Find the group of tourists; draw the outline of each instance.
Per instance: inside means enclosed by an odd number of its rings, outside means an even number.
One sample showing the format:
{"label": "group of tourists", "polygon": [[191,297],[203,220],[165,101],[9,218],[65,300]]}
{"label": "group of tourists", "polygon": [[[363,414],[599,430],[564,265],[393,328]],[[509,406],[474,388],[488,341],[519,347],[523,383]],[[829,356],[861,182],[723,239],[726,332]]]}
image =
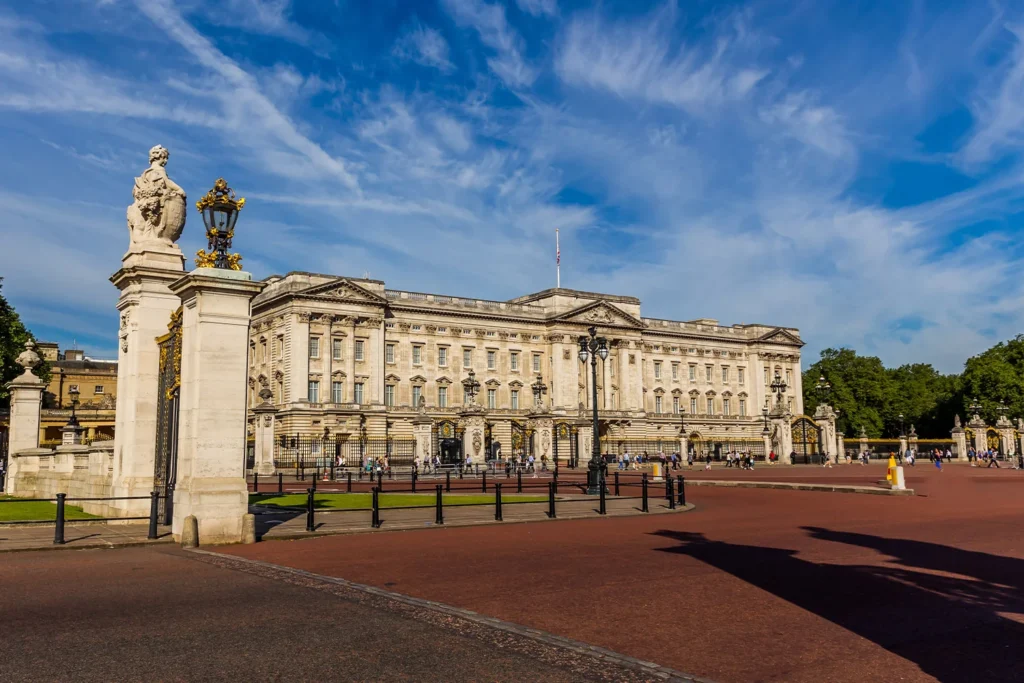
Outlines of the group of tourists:
{"label": "group of tourists", "polygon": [[[967,450],[967,457],[969,462],[972,467],[976,467],[983,466],[987,468],[993,467],[1000,468],[998,460],[999,451],[991,448],[979,451],[972,447]],[[1017,469],[1016,464],[1013,469]],[[987,464],[981,465],[982,462]]]}

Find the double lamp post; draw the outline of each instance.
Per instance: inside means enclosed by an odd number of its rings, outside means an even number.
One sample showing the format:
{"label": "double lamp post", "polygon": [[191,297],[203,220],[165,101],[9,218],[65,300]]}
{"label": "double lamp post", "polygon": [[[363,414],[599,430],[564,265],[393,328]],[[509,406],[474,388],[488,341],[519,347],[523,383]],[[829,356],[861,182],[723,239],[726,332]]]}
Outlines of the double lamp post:
{"label": "double lamp post", "polygon": [[603,478],[604,463],[600,452],[597,383],[597,358],[601,357],[602,361],[606,360],[609,354],[607,338],[597,336],[596,327],[591,326],[588,330],[589,335],[584,335],[579,338],[579,359],[585,364],[589,357],[591,364],[592,413],[592,452],[588,467],[588,480],[587,493],[591,495],[599,495],[604,485]]}

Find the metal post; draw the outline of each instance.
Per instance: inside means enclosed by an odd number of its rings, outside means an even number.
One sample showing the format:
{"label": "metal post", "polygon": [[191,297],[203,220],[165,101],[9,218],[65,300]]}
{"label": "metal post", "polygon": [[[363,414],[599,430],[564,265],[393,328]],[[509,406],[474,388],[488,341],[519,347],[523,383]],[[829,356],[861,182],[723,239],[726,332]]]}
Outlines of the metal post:
{"label": "metal post", "polygon": [[351,493],[352,491],[352,472],[347,472],[346,492]]}
{"label": "metal post", "polygon": [[686,505],[685,490],[684,488],[685,484],[685,480],[683,475],[677,475],[678,505],[683,507]]}
{"label": "metal post", "polygon": [[602,485],[599,492],[599,515],[606,515],[606,487]]}
{"label": "metal post", "polygon": [[279,472],[278,475],[278,492],[279,494],[283,493],[283,472]]}
{"label": "metal post", "polygon": [[411,487],[412,493],[416,493],[417,487],[416,489],[417,483],[417,475],[415,471],[411,474]]}
{"label": "metal post", "polygon": [[670,477],[666,477],[667,485],[667,492],[669,505],[669,509],[676,509],[676,501],[673,489],[674,480]]}
{"label": "metal post", "polygon": [[459,464],[458,474],[459,472],[459,478],[460,480],[464,478],[463,466]]}
{"label": "metal post", "polygon": [[307,503],[306,526],[306,531],[311,532],[315,530],[314,505],[315,489],[311,488],[307,488]]}
{"label": "metal post", "polygon": [[335,464],[333,460],[332,461],[330,467],[330,480],[333,482],[335,479]]}
{"label": "metal post", "polygon": [[446,473],[446,478],[445,489],[446,493],[451,491],[451,471],[447,469]]}
{"label": "metal post", "polygon": [[372,524],[373,528],[380,528],[379,502],[379,489],[375,486],[372,490]]}
{"label": "metal post", "polygon": [[436,511],[435,524],[442,525],[444,524],[443,515],[443,504],[442,485],[438,484],[436,486]]}
{"label": "metal post", "polygon": [[311,485],[314,492],[316,492],[318,475],[314,474],[311,478]]}
{"label": "metal post", "polygon": [[502,514],[502,506],[501,489],[502,485],[499,483],[494,483],[495,497],[495,521],[503,521]]}
{"label": "metal post", "polygon": [[648,485],[647,474],[646,472],[642,474],[642,512],[649,512],[648,499]]}
{"label": "metal post", "polygon": [[553,519],[556,517],[555,502],[555,495],[553,482],[549,482],[548,510],[548,516]]}
{"label": "metal post", "polygon": [[521,471],[517,473],[517,493],[522,493],[522,475]]}
{"label": "metal post", "polygon": [[377,475],[377,487],[378,489],[382,489],[382,471],[378,470]]}
{"label": "metal post", "polygon": [[254,471],[253,476],[254,479],[253,484],[253,491],[254,493],[258,493],[258,472]]}
{"label": "metal post", "polygon": [[558,487],[558,469],[556,468],[553,474],[552,482],[554,486],[555,490],[556,494],[557,493]]}
{"label": "metal post", "polygon": [[174,485],[173,482],[167,485],[164,503],[164,525],[169,527],[172,523],[173,517],[173,499]]}
{"label": "metal post", "polygon": [[485,494],[487,490],[487,481],[486,472],[484,472],[482,479],[482,490]]}
{"label": "metal post", "polygon": [[67,494],[59,492],[56,496],[56,503],[57,507],[56,516],[56,522],[54,538],[54,544],[65,544],[64,532],[65,518],[65,501]]}
{"label": "metal post", "polygon": [[664,475],[665,481],[665,494],[667,499],[673,498],[673,494],[672,481],[671,477],[666,474]]}
{"label": "metal post", "polygon": [[159,505],[159,491],[154,489],[151,493],[151,500],[148,535],[147,538],[151,540],[156,539],[158,536],[157,527],[158,529]]}
{"label": "metal post", "polygon": [[614,474],[614,495],[619,497],[620,493],[620,481],[619,472],[616,471]]}

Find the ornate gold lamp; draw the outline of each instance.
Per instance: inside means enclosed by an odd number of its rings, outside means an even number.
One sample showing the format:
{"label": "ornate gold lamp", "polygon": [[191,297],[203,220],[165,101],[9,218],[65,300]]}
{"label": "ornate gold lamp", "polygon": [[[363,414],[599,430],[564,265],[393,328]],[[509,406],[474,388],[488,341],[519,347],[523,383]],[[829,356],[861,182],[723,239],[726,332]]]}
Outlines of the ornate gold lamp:
{"label": "ornate gold lamp", "polygon": [[237,270],[241,270],[241,257],[238,253],[228,254],[234,234],[234,228],[239,214],[245,203],[245,198],[236,198],[234,192],[223,178],[218,178],[213,188],[195,205],[202,216],[208,239],[208,250],[199,250],[195,260],[197,267],[207,267]]}

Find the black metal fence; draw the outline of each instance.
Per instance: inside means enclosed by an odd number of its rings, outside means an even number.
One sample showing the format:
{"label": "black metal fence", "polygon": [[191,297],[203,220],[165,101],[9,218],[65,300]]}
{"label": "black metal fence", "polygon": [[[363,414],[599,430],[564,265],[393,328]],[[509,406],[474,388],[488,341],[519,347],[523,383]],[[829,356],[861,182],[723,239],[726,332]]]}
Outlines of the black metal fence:
{"label": "black metal fence", "polygon": [[[55,503],[54,518],[20,519],[6,519],[3,524],[34,525],[55,524],[54,544],[61,545],[65,543],[65,527],[67,523],[84,522],[118,522],[147,520],[149,524],[147,537],[152,540],[159,537],[159,526],[171,526],[172,505],[160,506],[164,499],[156,490],[147,496],[103,497],[80,497],[70,498],[66,493],[59,493],[53,498],[0,498],[0,505],[8,504],[12,505],[27,503]],[[149,512],[148,516],[120,517],[105,517],[86,515],[80,518],[68,518],[67,504],[72,503],[123,501],[130,500],[150,500]],[[162,506],[164,514],[160,515]]]}
{"label": "black metal fence", "polygon": [[330,436],[326,438],[300,435],[280,435],[275,442],[274,465],[279,470],[295,470],[300,472],[307,469],[320,470],[332,467],[363,469],[369,464],[379,463],[386,464],[389,468],[400,467],[411,467],[415,457],[416,439],[371,438],[355,439]]}

